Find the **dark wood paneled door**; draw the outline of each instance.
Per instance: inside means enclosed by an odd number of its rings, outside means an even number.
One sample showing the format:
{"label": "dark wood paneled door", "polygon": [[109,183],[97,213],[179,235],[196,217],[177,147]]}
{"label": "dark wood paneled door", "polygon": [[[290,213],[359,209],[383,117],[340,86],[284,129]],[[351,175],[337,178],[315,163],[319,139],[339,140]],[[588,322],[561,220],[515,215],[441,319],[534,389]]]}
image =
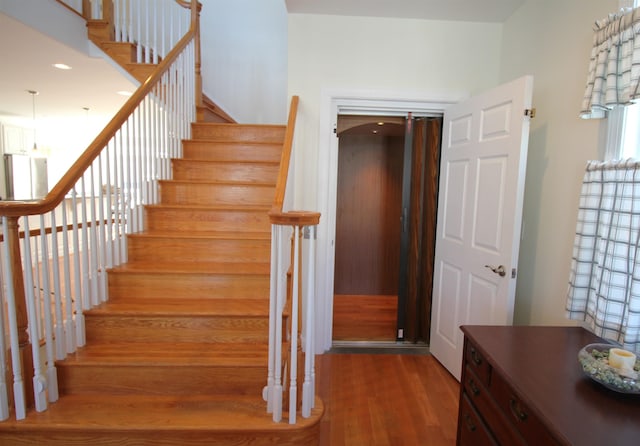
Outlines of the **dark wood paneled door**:
{"label": "dark wood paneled door", "polygon": [[403,160],[403,185],[402,198],[398,295],[398,323],[397,340],[404,340],[412,342],[429,342],[431,310],[431,299],[433,279],[433,262],[435,243],[435,229],[437,217],[437,190],[440,143],[442,122],[442,118],[414,118],[410,115],[406,121]]}

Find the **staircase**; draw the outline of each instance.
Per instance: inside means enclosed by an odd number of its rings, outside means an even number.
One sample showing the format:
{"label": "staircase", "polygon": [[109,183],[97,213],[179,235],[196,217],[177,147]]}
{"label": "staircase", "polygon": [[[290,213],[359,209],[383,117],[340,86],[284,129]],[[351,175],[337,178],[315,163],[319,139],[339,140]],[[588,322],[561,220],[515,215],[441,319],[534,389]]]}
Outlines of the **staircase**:
{"label": "staircase", "polygon": [[[138,45],[127,42],[118,42],[113,40],[112,30],[108,21],[101,19],[99,20],[93,19],[87,21],[88,38],[115,62],[135,79],[142,83],[153,73],[156,68],[157,64],[151,63],[136,63],[138,50]],[[203,122],[234,123],[234,119],[205,95],[202,96],[202,104],[197,106],[197,122]],[[140,48],[142,52],[149,51],[144,48]],[[153,55],[149,54],[149,59],[153,60]],[[162,59],[158,57],[158,62]]]}
{"label": "staircase", "polygon": [[318,402],[311,417],[293,426],[273,422],[260,395],[266,379],[268,320],[270,225],[267,214],[272,201],[285,126],[194,123],[192,140],[184,142],[184,159],[173,160],[173,179],[161,183],[161,203],[147,208],[145,232],[129,236],[129,262],[108,272],[109,301],[85,314],[87,345],[57,364],[61,398],[45,412],[30,414],[24,421],[0,423],[0,443],[4,445],[207,445],[317,445],[322,405]]}
{"label": "staircase", "polygon": [[[30,408],[25,419],[18,421],[13,416],[0,424],[0,445],[162,445],[260,445],[299,446],[319,444],[319,428],[324,406],[318,398],[309,418],[300,417],[295,425],[273,422],[262,395],[267,378],[271,239],[271,226],[268,213],[273,204],[286,126],[234,124],[229,116],[205,99],[197,114],[198,122],[192,124],[192,139],[183,141],[183,158],[172,160],[172,179],[159,181],[160,203],[145,206],[144,231],[127,236],[127,262],[108,271],[108,301],[85,312],[86,345],[56,364],[60,398],[41,413]],[[155,67],[131,62],[136,46],[111,42],[104,35],[96,34],[89,25],[89,37],[142,82]]]}

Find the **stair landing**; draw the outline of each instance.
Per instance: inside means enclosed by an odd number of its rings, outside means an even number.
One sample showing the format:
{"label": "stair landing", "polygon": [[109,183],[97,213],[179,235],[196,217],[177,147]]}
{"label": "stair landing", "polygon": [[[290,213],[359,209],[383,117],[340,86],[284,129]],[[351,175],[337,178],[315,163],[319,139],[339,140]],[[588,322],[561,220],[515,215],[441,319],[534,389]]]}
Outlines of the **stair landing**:
{"label": "stair landing", "polygon": [[[50,446],[179,446],[235,446],[265,444],[283,446],[297,446],[317,444],[321,416],[324,409],[320,399],[316,399],[316,405],[309,419],[299,417],[296,425],[273,422],[265,410],[265,404],[260,397],[236,395],[231,399],[227,396],[147,396],[103,395],[97,400],[94,395],[67,395],[55,404],[55,409],[39,413],[29,413],[27,419],[20,421],[11,420],[0,424],[3,446],[17,446],[39,444]],[[110,432],[106,438],[103,432]]]}

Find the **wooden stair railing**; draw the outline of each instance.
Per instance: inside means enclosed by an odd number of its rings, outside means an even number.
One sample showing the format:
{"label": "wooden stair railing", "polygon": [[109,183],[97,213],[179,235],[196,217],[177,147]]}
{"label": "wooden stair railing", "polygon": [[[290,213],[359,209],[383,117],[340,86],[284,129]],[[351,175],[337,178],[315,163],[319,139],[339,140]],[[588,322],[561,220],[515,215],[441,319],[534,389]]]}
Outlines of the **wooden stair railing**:
{"label": "wooden stair railing", "polygon": [[[144,228],[143,206],[157,201],[157,181],[170,176],[170,159],[180,156],[182,140],[189,136],[201,85],[194,77],[198,32],[198,3],[189,2],[189,29],[159,63],[154,71],[129,99],[46,196],[42,199],[30,202],[0,201],[4,243],[3,278],[6,284],[2,298],[8,311],[0,304],[0,333],[9,333],[11,359],[10,366],[0,381],[0,418],[9,417],[9,401],[13,402],[15,419],[24,419],[29,405],[41,412],[57,399],[55,360],[62,359],[84,343],[83,311],[106,300],[106,269],[126,261],[126,235]],[[39,226],[42,245],[30,242],[31,227]],[[19,224],[25,227],[22,248],[20,244]],[[5,352],[4,337],[0,336],[0,348]],[[12,385],[6,385],[5,376],[12,380]],[[47,363],[46,377],[41,371]],[[112,1],[104,0],[108,8]],[[47,359],[42,361],[42,349]],[[33,372],[32,380],[25,378]],[[61,227],[55,222],[62,219]]]}
{"label": "wooden stair railing", "polygon": [[[133,77],[143,83],[153,70],[155,65],[166,55],[168,45],[163,44],[165,40],[174,42],[173,34],[180,31],[181,25],[175,26],[171,22],[171,36],[166,37],[164,33],[152,32],[153,36],[139,35],[130,31],[127,25],[130,21],[131,10],[136,11],[135,7],[126,8],[125,4],[130,0],[101,0],[104,12],[95,8],[96,1],[82,0],[82,5],[78,6],[79,0],[56,0],[61,4],[87,20],[88,33],[91,41],[99,47]],[[195,43],[195,88],[199,93],[196,97],[197,122],[221,122],[236,123],[233,118],[204,94],[202,89],[200,28],[198,19],[197,24]],[[146,5],[158,9],[146,12],[150,17],[167,17],[160,2],[154,2]],[[173,0],[183,8],[190,8],[190,3],[183,0]],[[202,6],[198,5],[198,14]]]}
{"label": "wooden stair railing", "polygon": [[[299,97],[293,96],[291,102],[273,207],[269,213],[272,230],[269,356],[267,383],[263,392],[268,412],[273,414],[273,421],[281,421],[284,409],[288,411],[288,422],[295,425],[299,407],[304,418],[309,417],[315,404],[314,338],[315,288],[315,248],[316,230],[321,213],[305,211],[284,211],[284,207],[295,127]],[[283,326],[283,313],[289,314],[288,327]],[[309,241],[303,251],[303,238]],[[288,351],[283,351],[283,347],[288,347]],[[289,258],[284,254],[290,252]]]}

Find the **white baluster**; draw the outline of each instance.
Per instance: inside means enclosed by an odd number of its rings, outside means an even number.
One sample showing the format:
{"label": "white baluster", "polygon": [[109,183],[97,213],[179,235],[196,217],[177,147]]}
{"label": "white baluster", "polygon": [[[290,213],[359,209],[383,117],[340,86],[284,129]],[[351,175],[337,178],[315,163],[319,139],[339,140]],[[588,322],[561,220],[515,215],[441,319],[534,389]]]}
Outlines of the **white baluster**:
{"label": "white baluster", "polygon": [[124,223],[123,225],[120,203],[123,198],[122,195],[124,189],[121,182],[121,161],[119,155],[121,152],[121,148],[120,144],[122,133],[120,129],[114,138],[113,165],[113,200],[111,208],[111,217],[113,221],[113,235],[114,239],[113,250],[113,264],[118,265],[122,263],[120,252],[121,244],[121,239]]}
{"label": "white baluster", "polygon": [[127,204],[129,195],[126,177],[127,166],[125,163],[125,145],[127,140],[124,138],[128,127],[128,123],[125,124],[119,133],[119,156],[120,174],[119,178],[120,198],[120,206],[118,215],[119,221],[119,232],[118,230],[120,245],[119,251],[120,253],[120,263],[126,262],[127,254],[126,250],[127,246],[126,239],[127,227],[129,223],[127,220]]}
{"label": "white baluster", "polygon": [[[80,258],[83,254],[80,248],[80,234],[77,195],[75,188],[72,191],[72,223],[73,229],[74,261],[75,296],[76,310],[75,320],[76,328],[76,338],[77,346],[84,346],[86,342],[85,334],[84,315],[84,310],[88,308],[88,305],[85,305],[85,298],[82,296],[88,296],[88,286],[83,286],[86,281],[81,268]],[[86,288],[86,295],[83,289]],[[87,268],[86,263],[84,268]]]}
{"label": "white baluster", "polygon": [[[54,342],[53,336],[54,332],[52,312],[51,291],[50,282],[48,246],[44,214],[40,214],[41,253],[42,273],[44,317],[44,323],[46,363],[46,380],[48,399],[49,402],[54,402],[58,400],[58,392],[57,373],[55,365]],[[57,252],[53,257],[53,264],[57,263]]]}
{"label": "white baluster", "polygon": [[[152,27],[153,25],[152,34],[152,43],[153,41],[152,47],[153,53],[152,64],[158,64],[158,54],[160,49],[160,45],[158,43],[158,36],[160,24],[159,23],[159,16],[160,14],[159,9],[158,2],[154,2],[153,10],[152,11],[153,20]],[[159,3],[162,4],[162,2]]]}
{"label": "white baluster", "polygon": [[123,20],[122,13],[121,4],[120,0],[113,0],[113,7],[114,25],[115,41],[120,42],[122,41],[122,26]]}
{"label": "white baluster", "polygon": [[[67,211],[68,201],[65,199],[62,203],[62,233],[64,276],[65,285],[64,300],[65,311],[64,326],[66,350],[67,354],[74,352],[76,348],[76,330],[73,318],[73,298],[72,300],[73,291],[71,283],[71,266],[69,232],[67,221]],[[77,257],[77,252],[73,254]]]}
{"label": "white baluster", "polygon": [[47,384],[45,376],[42,373],[42,364],[39,346],[38,323],[34,290],[33,269],[33,265],[31,255],[30,239],[28,218],[24,218],[24,259],[23,268],[25,276],[25,289],[28,318],[28,324],[34,369],[33,384],[36,411],[41,412],[47,409],[47,400],[46,396]]}
{"label": "white baluster", "polygon": [[267,403],[267,413],[273,413],[274,399],[274,384],[275,386],[274,369],[278,366],[275,362],[275,331],[277,303],[277,289],[276,284],[278,275],[277,268],[277,255],[279,244],[279,233],[275,225],[271,225],[271,251],[270,274],[270,292],[269,315],[269,334],[268,357],[268,369],[267,384],[263,392],[263,397]]}
{"label": "white baluster", "polygon": [[[43,323],[44,320],[41,314],[42,308],[41,304],[42,300],[41,292],[42,288],[40,285],[40,265],[38,261],[33,262],[31,271],[33,279],[32,287],[31,287],[34,294],[35,310],[36,314],[35,327],[37,331],[37,335],[39,339],[41,338],[44,330]],[[35,259],[39,259],[37,237],[36,234],[36,241],[33,245],[31,253],[30,251],[31,258]],[[21,218],[26,222],[30,217],[26,216]]]}
{"label": "white baluster", "polygon": [[[9,404],[8,392],[6,383],[7,369],[6,365],[7,361],[6,355],[7,349],[5,343],[5,334],[8,330],[5,326],[6,319],[4,310],[6,303],[4,288],[3,284],[4,278],[0,276],[0,375],[3,379],[0,379],[0,422],[9,419]],[[6,240],[6,235],[5,236],[4,240]],[[3,244],[6,245],[6,241]]]}
{"label": "white baluster", "polygon": [[307,245],[307,267],[305,277],[306,290],[304,294],[305,325],[304,329],[305,339],[305,377],[303,385],[302,412],[303,417],[308,418],[314,405],[315,393],[314,375],[313,370],[314,346],[313,337],[314,332],[313,319],[313,309],[315,305],[315,284],[314,280],[315,274],[315,248],[316,226],[306,227],[309,232],[309,239]]}
{"label": "white baluster", "polygon": [[296,424],[297,406],[297,358],[298,336],[298,322],[299,274],[299,238],[300,230],[299,226],[294,226],[294,243],[292,271],[292,286],[291,309],[291,327],[290,340],[291,344],[290,367],[289,407],[289,424]]}
{"label": "white baluster", "polygon": [[[129,38],[131,43],[136,43],[136,63],[144,63],[142,43],[143,44],[141,33],[141,13],[142,15],[141,5],[140,1],[135,2],[136,8],[136,12],[137,13],[133,14],[134,2],[130,2],[131,6],[131,31]],[[135,26],[134,24],[133,17],[138,17]]]}
{"label": "white baluster", "polygon": [[[282,369],[282,332],[283,318],[282,314],[285,302],[286,282],[283,271],[281,270],[283,253],[281,248],[278,244],[277,249],[277,262],[276,267],[277,271],[276,300],[276,307],[275,342],[275,360],[273,402],[273,422],[280,422],[282,418],[283,398]],[[278,226],[275,228],[279,233],[279,241],[282,235],[282,227]]]}
{"label": "white baluster", "polygon": [[[113,164],[112,158],[114,139],[112,139],[106,149],[105,164],[105,176],[106,182],[105,187],[106,201],[105,210],[102,206],[103,212],[101,215],[101,220],[105,219],[106,228],[104,241],[106,246],[104,264],[107,268],[111,268],[114,264],[114,244],[113,221],[113,210],[114,184],[111,172],[114,162]],[[107,294],[107,284],[105,279],[105,297]]]}
{"label": "white baluster", "polygon": [[[54,290],[55,326],[55,347],[56,359],[63,359],[66,355],[66,351],[63,320],[62,305],[62,295],[60,282],[61,278],[59,265],[60,259],[58,248],[58,230],[56,222],[56,209],[50,212],[51,224],[52,264],[53,274]],[[58,209],[63,209],[64,203]]]}
{"label": "white baluster", "polygon": [[136,208],[137,232],[143,231],[143,218],[144,206],[143,208],[144,199],[143,194],[144,190],[143,167],[143,160],[142,155],[143,151],[143,147],[146,142],[145,138],[146,136],[146,124],[144,112],[144,100],[136,111],[136,114],[138,118],[138,124],[137,131],[139,136],[134,155],[136,160],[136,170],[135,170],[137,199]]}
{"label": "white baluster", "polygon": [[97,265],[98,269],[98,294],[100,303],[107,301],[107,290],[106,269],[107,261],[108,241],[106,231],[106,227],[104,207],[106,200],[105,196],[107,184],[103,179],[103,153],[109,149],[105,147],[97,159],[98,182],[96,184],[98,192],[97,209],[98,209],[96,226],[97,244],[96,243],[98,261]]}
{"label": "white baluster", "polygon": [[96,196],[95,189],[94,164],[93,162],[89,168],[89,195],[88,199],[90,199],[89,203],[90,219],[88,226],[89,234],[89,244],[90,248],[89,253],[91,257],[91,267],[89,271],[91,290],[91,307],[97,306],[100,302],[100,294],[99,289],[100,279],[98,276],[99,269],[98,262],[98,253],[100,252],[100,248],[98,245],[98,236],[96,212]]}

